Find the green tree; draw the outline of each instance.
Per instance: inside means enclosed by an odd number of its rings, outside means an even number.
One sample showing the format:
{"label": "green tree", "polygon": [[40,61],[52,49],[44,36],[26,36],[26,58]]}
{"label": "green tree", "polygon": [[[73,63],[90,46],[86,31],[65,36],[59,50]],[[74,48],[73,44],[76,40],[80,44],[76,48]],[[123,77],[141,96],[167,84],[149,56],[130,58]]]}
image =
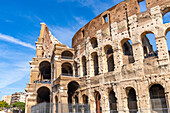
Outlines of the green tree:
{"label": "green tree", "polygon": [[4,101],[0,101],[0,108],[9,108],[10,106]]}
{"label": "green tree", "polygon": [[25,103],[21,102],[15,102],[13,105],[13,107],[16,107],[20,110],[24,111],[25,109]]}

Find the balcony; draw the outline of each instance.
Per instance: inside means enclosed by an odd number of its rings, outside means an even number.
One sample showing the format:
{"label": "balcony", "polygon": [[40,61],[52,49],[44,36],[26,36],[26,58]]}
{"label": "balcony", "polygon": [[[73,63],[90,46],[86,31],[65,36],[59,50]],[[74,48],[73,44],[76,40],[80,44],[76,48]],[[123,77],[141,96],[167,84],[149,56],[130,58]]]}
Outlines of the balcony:
{"label": "balcony", "polygon": [[73,57],[66,56],[62,56],[61,59],[72,60],[73,60]]}
{"label": "balcony", "polygon": [[40,80],[42,81],[38,80],[34,81],[34,83],[43,84],[51,84],[51,80],[47,79],[43,80]]}

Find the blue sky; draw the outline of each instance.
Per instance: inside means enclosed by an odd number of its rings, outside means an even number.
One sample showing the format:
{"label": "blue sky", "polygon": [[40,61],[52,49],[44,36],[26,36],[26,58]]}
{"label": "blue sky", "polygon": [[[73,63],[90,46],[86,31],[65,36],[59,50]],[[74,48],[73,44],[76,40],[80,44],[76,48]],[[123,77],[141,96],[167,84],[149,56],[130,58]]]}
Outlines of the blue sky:
{"label": "blue sky", "polygon": [[26,83],[29,83],[30,71],[29,60],[30,62],[34,56],[35,58],[35,40],[36,42],[39,35],[40,27],[40,22],[45,22],[54,36],[60,41],[65,44],[71,47],[71,40],[76,31],[87,23],[100,13],[122,1],[112,0],[107,1],[105,0],[47,0],[6,0],[2,0],[0,6],[0,99],[2,99],[2,95],[9,95],[15,92],[23,91],[26,87]]}
{"label": "blue sky", "polygon": [[15,92],[23,91],[26,87],[26,83],[29,83],[30,71],[29,60],[30,62],[34,56],[35,58],[35,40],[36,42],[39,35],[40,27],[40,22],[45,22],[52,33],[58,40],[64,44],[66,44],[71,47],[71,40],[73,36],[76,32],[79,29],[99,14],[109,8],[124,0],[2,0],[0,6],[0,100],[2,97],[2,95],[7,95],[11,94]]}

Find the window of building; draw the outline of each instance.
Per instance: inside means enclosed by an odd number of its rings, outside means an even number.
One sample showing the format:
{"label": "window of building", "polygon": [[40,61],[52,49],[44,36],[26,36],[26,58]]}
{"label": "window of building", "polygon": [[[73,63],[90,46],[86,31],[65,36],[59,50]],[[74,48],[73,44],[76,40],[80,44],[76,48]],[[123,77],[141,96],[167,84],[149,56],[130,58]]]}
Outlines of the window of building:
{"label": "window of building", "polygon": [[138,0],[140,11],[140,13],[147,11],[146,1],[144,0]]}
{"label": "window of building", "polygon": [[82,35],[84,38],[85,34],[85,31],[83,29],[82,31]]}
{"label": "window of building", "polygon": [[108,21],[108,19],[107,14],[103,16],[104,22],[105,23],[109,22]]}

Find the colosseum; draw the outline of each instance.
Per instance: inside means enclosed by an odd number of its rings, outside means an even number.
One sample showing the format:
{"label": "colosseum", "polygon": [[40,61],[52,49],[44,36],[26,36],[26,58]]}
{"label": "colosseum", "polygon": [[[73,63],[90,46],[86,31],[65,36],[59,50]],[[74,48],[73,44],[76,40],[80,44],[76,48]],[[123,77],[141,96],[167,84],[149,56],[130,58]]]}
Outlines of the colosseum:
{"label": "colosseum", "polygon": [[[26,92],[27,92],[26,101],[26,113],[31,113],[32,107],[33,106],[46,102],[47,103],[51,103],[50,111],[54,113],[61,113],[76,112],[73,106],[71,110],[68,105],[83,105],[88,105],[88,111],[80,109],[82,113],[160,113],[170,113],[169,107],[170,103],[170,60],[167,41],[166,35],[170,30],[170,23],[163,23],[163,18],[170,10],[170,0],[146,0],[147,11],[141,12],[139,3],[145,0],[125,0],[100,14],[88,23],[77,32],[72,39],[72,49],[57,40],[51,33],[45,23],[41,23],[40,35],[36,44],[36,57],[34,57],[30,63],[31,66],[30,81],[27,85]],[[148,34],[152,34],[156,43],[157,51],[154,51],[152,46],[148,38]]]}

